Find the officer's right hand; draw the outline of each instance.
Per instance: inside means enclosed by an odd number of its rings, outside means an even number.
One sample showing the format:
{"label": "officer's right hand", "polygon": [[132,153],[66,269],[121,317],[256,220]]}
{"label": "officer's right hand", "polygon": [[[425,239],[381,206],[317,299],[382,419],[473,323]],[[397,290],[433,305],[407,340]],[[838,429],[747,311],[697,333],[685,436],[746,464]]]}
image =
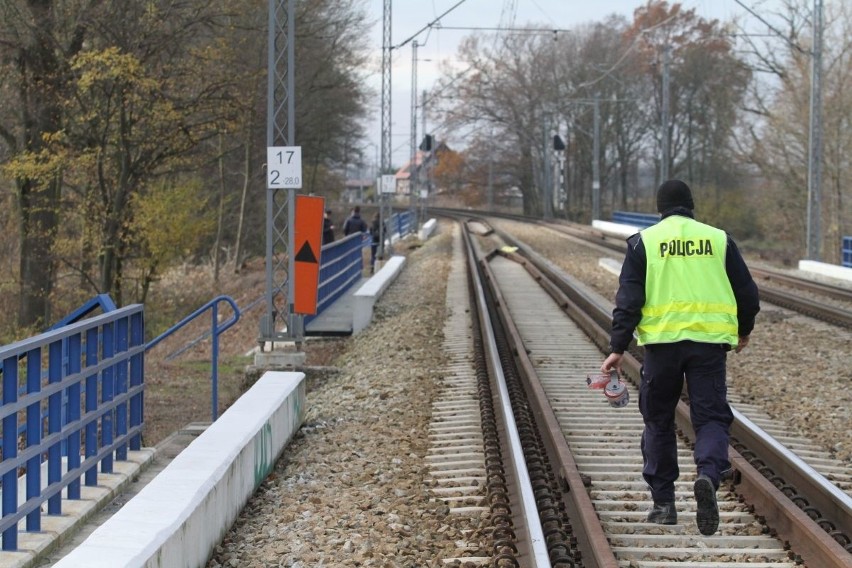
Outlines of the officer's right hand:
{"label": "officer's right hand", "polygon": [[612,353],[607,356],[601,367],[601,373],[607,374],[614,370],[620,371],[621,367],[621,363],[623,355],[622,353]]}
{"label": "officer's right hand", "polygon": [[738,353],[742,351],[749,343],[749,336],[740,336],[738,339],[738,343],[735,349],[735,352]]}

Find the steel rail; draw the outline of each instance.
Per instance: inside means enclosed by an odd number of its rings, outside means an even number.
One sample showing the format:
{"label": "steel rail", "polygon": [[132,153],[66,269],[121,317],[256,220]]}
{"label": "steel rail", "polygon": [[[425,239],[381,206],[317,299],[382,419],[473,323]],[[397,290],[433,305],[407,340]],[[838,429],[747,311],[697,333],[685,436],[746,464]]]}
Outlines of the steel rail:
{"label": "steel rail", "polygon": [[779,306],[785,307],[802,314],[846,328],[852,328],[852,311],[799,296],[792,292],[778,288],[772,288],[765,286],[759,286],[760,299]]}
{"label": "steel rail", "polygon": [[755,279],[771,281],[775,281],[780,284],[820,294],[841,301],[852,302],[852,289],[799,277],[763,267],[752,267],[751,271]]}
{"label": "steel rail", "polygon": [[545,539],[526,463],[506,384],[492,326],[488,315],[489,311],[485,296],[484,286],[480,274],[475,268],[479,266],[470,237],[465,230],[466,247],[478,321],[483,332],[489,372],[496,386],[499,413],[503,421],[505,434],[508,442],[508,455],[514,472],[515,492],[520,500],[526,538],[521,541],[526,543],[528,550],[526,556],[530,561],[530,568],[550,568],[550,562]]}
{"label": "steel rail", "polygon": [[[582,477],[557,419],[553,412],[545,392],[539,380],[534,366],[523,346],[523,340],[508,311],[507,304],[499,287],[493,284],[496,278],[488,265],[483,267],[491,287],[491,291],[496,299],[495,309],[510,339],[516,361],[536,419],[539,432],[543,433],[543,438],[551,464],[558,464],[558,476],[567,493],[564,501],[572,521],[580,523],[581,529],[575,531],[584,566],[591,568],[618,568],[618,563],[587,491]],[[539,283],[546,286],[549,282],[539,278]],[[565,308],[567,300],[560,305]]]}

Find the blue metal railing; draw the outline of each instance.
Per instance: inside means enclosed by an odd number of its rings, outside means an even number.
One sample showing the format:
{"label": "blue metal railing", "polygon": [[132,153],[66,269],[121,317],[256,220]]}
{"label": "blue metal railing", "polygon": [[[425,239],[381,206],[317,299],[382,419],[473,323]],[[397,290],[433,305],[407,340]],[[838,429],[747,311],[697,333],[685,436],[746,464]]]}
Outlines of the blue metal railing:
{"label": "blue metal railing", "polygon": [[852,236],[842,236],[841,257],[841,266],[846,267],[852,268]]}
{"label": "blue metal railing", "polygon": [[411,230],[413,215],[409,210],[395,214],[393,218],[394,223],[389,226],[395,227],[396,231],[401,237],[407,235]]}
{"label": "blue metal railing", "polygon": [[47,331],[54,330],[79,321],[99,307],[104,314],[118,309],[111,297],[107,294],[98,294],[92,298],[63,318],[48,328]]}
{"label": "blue metal railing", "polygon": [[658,214],[618,211],[614,211],[612,214],[612,222],[630,225],[641,228],[646,228],[655,224],[660,221],[660,215]]}
{"label": "blue metal railing", "polygon": [[[127,460],[127,450],[140,450],[143,413],[144,372],[144,319],[142,305],[133,305],[53,330],[0,348],[2,367],[2,404],[0,408],[3,448],[0,476],[2,483],[2,515],[0,530],[4,552],[18,548],[18,522],[26,517],[26,531],[41,531],[41,506],[46,501],[48,515],[61,515],[61,491],[66,488],[68,499],[80,499],[82,476],[86,486],[97,486],[98,462],[103,473],[112,473],[114,460]],[[24,500],[18,495],[18,472],[25,469]],[[63,474],[62,444],[67,446],[67,467]],[[68,398],[67,412],[62,412],[62,398]],[[18,425],[26,423],[24,435],[19,435]],[[46,483],[42,479],[43,463],[47,474]]]}
{"label": "blue metal railing", "polygon": [[[45,332],[55,330],[81,320],[90,313],[99,308],[105,313],[117,310],[116,305],[108,294],[98,294],[73,311],[68,315],[49,327],[45,329]],[[68,398],[64,395],[62,405],[62,420],[65,421],[65,416],[68,411]],[[27,424],[22,422],[18,426],[18,435],[21,436],[26,432]],[[63,364],[67,364],[68,360],[67,349],[67,341],[63,345]],[[61,447],[62,455],[67,455],[67,448],[64,440]],[[26,392],[26,385],[19,385],[19,396]],[[42,409],[42,420],[47,420],[48,413],[48,409]],[[42,369],[42,377],[47,377],[47,372]],[[0,438],[0,450],[2,452],[3,442]],[[26,354],[23,354],[22,360],[26,358]],[[2,375],[2,367],[0,367],[0,375]],[[82,393],[85,394],[85,386]]]}
{"label": "blue metal railing", "polygon": [[[321,253],[316,314],[305,316],[304,321],[305,326],[311,322],[361,278],[364,269],[362,249],[370,246],[371,240],[368,233],[356,233],[322,247]],[[399,213],[395,213],[390,216],[386,225],[390,233],[397,233],[402,237],[411,232],[413,215],[408,211]]]}
{"label": "blue metal railing", "polygon": [[[211,377],[212,392],[211,397],[211,408],[212,422],[218,418],[218,369],[219,347],[219,336],[225,331],[237,323],[240,317],[240,311],[235,301],[227,295],[217,297],[205,304],[157,337],[146,344],[145,351],[150,350],[167,337],[171,335],[208,310],[211,310],[211,334],[212,338]],[[218,320],[218,306],[221,301],[229,304],[233,311],[232,317],[220,326]]]}
{"label": "blue metal railing", "polygon": [[360,279],[364,269],[362,250],[370,244],[370,238],[368,233],[355,233],[322,247],[321,252],[317,300],[317,313],[313,315],[305,315],[304,322],[305,326],[318,316]]}

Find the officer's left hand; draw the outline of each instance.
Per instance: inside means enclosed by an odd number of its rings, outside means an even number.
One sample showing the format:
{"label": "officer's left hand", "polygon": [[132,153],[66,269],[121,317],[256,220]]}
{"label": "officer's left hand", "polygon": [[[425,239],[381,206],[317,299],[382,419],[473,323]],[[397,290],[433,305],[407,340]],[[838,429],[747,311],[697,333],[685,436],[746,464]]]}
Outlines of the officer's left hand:
{"label": "officer's left hand", "polygon": [[749,343],[749,336],[740,336],[738,339],[738,343],[736,347],[735,352],[738,353],[742,351]]}

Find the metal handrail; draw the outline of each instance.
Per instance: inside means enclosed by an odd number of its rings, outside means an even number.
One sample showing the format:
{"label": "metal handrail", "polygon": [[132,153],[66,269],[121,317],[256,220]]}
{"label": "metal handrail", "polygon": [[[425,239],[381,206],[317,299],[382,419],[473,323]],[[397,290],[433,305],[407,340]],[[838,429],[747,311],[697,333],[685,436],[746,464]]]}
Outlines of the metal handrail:
{"label": "metal handrail", "polygon": [[[199,308],[179,322],[146,344],[145,351],[149,351],[167,337],[171,335],[208,310],[211,310],[212,323],[211,328],[212,345],[211,376],[212,392],[211,397],[212,419],[214,423],[218,417],[218,369],[219,347],[219,335],[237,323],[240,317],[240,311],[235,301],[229,296],[222,295],[213,299]],[[229,303],[233,311],[233,316],[222,325],[218,326],[218,304],[223,301]]]}
{"label": "metal handrail", "polygon": [[[62,515],[62,491],[66,489],[68,500],[81,499],[81,480],[88,486],[97,486],[97,473],[113,473],[113,460],[126,461],[128,450],[140,450],[143,423],[144,363],[144,319],[142,305],[133,305],[90,318],[7,345],[0,347],[0,363],[3,367],[0,421],[2,425],[3,455],[0,464],[2,551],[12,551],[18,548],[18,521],[26,518],[26,532],[41,532],[42,504],[47,503],[47,515]],[[22,421],[28,426],[22,438],[17,429]],[[67,447],[67,464],[63,464],[62,445]],[[19,483],[24,484],[24,494],[19,505]],[[62,412],[63,396],[68,398],[67,412]],[[20,382],[26,383],[26,393],[19,395]],[[19,363],[26,353],[26,364]],[[25,480],[20,474],[25,469]]]}

